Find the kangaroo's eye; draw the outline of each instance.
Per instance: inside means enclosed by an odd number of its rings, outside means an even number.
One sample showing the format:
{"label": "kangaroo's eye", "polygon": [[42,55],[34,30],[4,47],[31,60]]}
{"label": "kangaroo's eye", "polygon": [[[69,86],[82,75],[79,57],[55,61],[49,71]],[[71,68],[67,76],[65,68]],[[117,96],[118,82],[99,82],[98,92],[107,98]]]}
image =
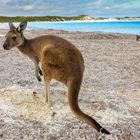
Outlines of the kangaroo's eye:
{"label": "kangaroo's eye", "polygon": [[13,35],[12,40],[16,40],[16,37],[14,36]]}

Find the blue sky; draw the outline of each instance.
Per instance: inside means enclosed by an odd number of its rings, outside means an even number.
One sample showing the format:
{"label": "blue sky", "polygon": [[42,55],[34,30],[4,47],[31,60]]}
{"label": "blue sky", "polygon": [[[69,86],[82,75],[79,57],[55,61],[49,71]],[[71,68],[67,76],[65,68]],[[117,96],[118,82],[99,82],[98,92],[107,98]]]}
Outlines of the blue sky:
{"label": "blue sky", "polygon": [[140,0],[0,0],[0,5],[1,3],[0,10],[0,15],[7,16],[18,16],[22,15],[23,16],[45,15],[49,15],[68,16],[72,16],[84,14],[84,15],[88,15],[94,17],[115,17],[134,16],[140,16]]}

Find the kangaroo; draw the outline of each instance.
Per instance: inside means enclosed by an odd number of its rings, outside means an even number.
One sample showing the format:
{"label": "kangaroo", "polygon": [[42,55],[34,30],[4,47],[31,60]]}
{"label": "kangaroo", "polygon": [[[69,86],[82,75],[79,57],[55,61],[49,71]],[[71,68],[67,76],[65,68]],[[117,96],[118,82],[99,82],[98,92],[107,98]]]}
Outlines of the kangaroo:
{"label": "kangaroo", "polygon": [[[38,80],[40,81],[39,73],[41,76],[43,72],[46,91],[46,102],[49,102],[49,85],[52,79],[54,79],[65,84],[68,88],[68,99],[69,105],[74,114],[82,121],[84,121],[91,126],[101,133],[110,134],[110,132],[105,129],[95,120],[93,118],[82,112],[78,104],[78,96],[83,77],[84,69],[84,62],[82,54],[80,52],[73,44],[66,40],[62,38],[52,35],[47,35],[41,36],[31,39],[26,39],[23,34],[23,32],[27,26],[27,22],[21,22],[17,28],[12,24],[14,23],[9,23],[10,30],[6,35],[6,39],[3,45],[3,46],[5,50],[9,50],[12,48],[18,48],[22,53],[26,55],[31,59],[32,59],[35,64],[35,73]],[[40,70],[39,63],[41,64],[41,68]]]}

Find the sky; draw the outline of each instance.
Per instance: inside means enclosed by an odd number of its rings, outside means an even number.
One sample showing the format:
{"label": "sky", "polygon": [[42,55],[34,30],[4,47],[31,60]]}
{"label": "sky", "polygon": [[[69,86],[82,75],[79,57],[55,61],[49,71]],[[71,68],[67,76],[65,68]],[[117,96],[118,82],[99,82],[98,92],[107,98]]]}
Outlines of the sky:
{"label": "sky", "polygon": [[0,0],[0,16],[44,16],[48,15],[53,16],[55,15],[60,16],[71,16],[84,15],[88,15],[94,17],[122,17],[126,16],[137,17],[139,16],[140,18],[140,0]]}

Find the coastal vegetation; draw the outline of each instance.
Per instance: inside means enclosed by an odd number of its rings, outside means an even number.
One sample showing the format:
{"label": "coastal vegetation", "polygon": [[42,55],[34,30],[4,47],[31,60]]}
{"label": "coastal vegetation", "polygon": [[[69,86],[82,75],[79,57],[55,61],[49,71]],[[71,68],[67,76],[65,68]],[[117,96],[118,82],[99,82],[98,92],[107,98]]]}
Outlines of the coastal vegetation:
{"label": "coastal vegetation", "polygon": [[0,22],[20,22],[27,21],[31,22],[38,21],[71,21],[75,20],[73,21],[78,20],[95,20],[93,21],[100,20],[111,20],[109,19],[114,20],[140,20],[140,17],[126,17],[118,18],[120,17],[114,18],[106,18],[102,17],[94,18],[87,15],[80,15],[78,16],[18,16],[14,17],[0,16]]}
{"label": "coastal vegetation", "polygon": [[[16,22],[29,21],[31,22],[36,21],[64,21],[77,20],[81,20],[86,19],[87,16],[83,15],[79,15],[81,16],[66,17],[60,16],[20,16],[12,17],[0,16],[0,22],[10,22],[8,21],[12,22]],[[92,19],[91,17],[90,19]]]}

